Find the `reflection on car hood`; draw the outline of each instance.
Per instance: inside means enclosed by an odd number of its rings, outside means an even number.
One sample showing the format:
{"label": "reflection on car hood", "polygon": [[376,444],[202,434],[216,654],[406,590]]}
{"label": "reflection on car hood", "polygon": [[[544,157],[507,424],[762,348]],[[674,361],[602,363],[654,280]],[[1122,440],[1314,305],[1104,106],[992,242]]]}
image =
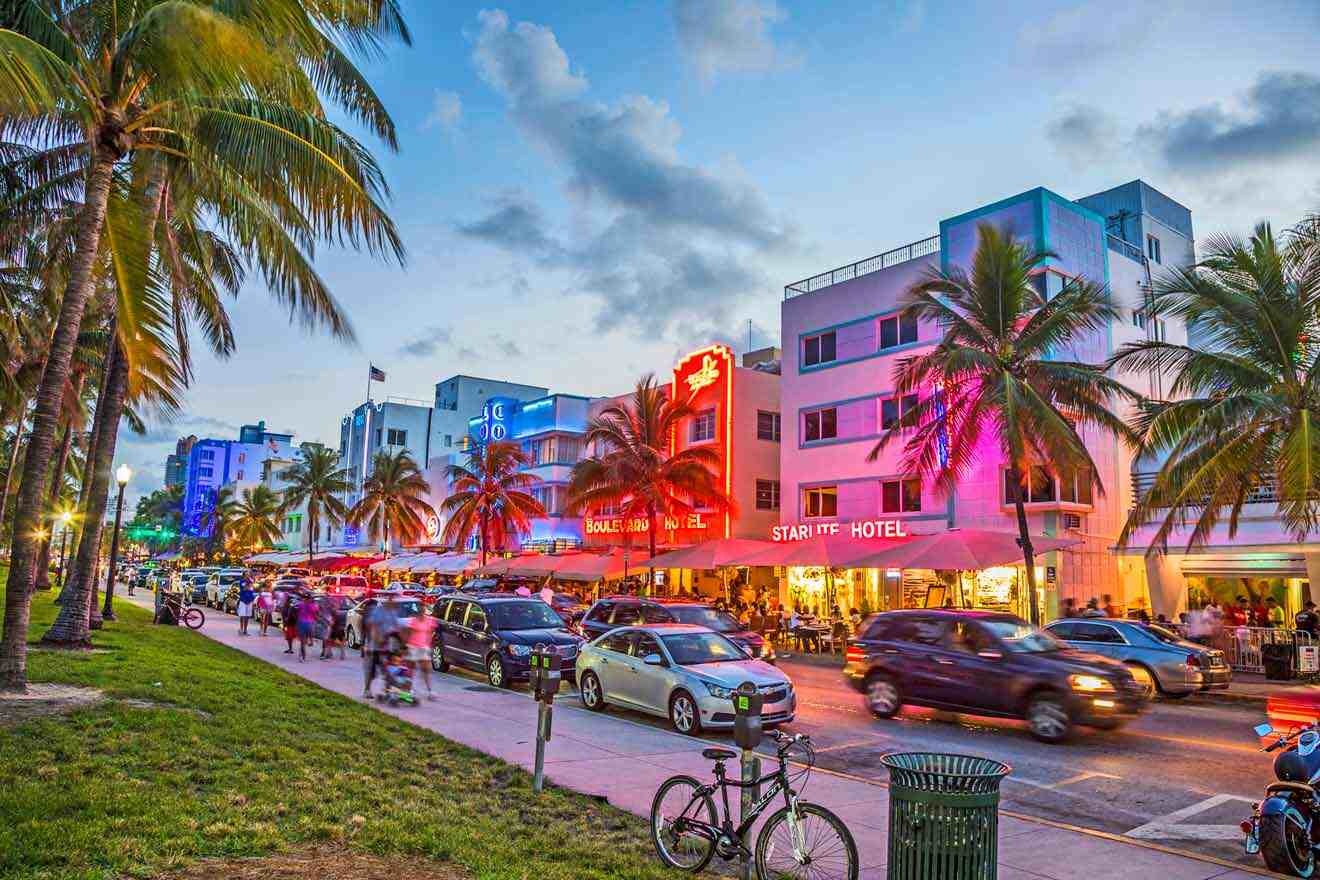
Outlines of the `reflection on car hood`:
{"label": "reflection on car hood", "polygon": [[747,630],[739,630],[723,633],[728,638],[739,643],[754,645],[764,645],[764,639],[761,635],[753,631]]}
{"label": "reflection on car hood", "polygon": [[734,688],[746,681],[751,681],[756,685],[766,685],[785,684],[789,681],[786,675],[774,666],[759,660],[735,660],[716,663],[706,663],[681,667],[698,677],[724,687]]}
{"label": "reflection on car hood", "polygon": [[500,636],[506,642],[534,646],[538,643],[542,643],[558,645],[577,645],[583,642],[583,638],[564,628],[543,628],[540,629],[498,631]]}
{"label": "reflection on car hood", "polygon": [[1070,674],[1097,674],[1109,676],[1126,674],[1127,668],[1122,662],[1100,655],[1069,649],[1056,652],[1046,652],[1024,655],[1043,662]]}

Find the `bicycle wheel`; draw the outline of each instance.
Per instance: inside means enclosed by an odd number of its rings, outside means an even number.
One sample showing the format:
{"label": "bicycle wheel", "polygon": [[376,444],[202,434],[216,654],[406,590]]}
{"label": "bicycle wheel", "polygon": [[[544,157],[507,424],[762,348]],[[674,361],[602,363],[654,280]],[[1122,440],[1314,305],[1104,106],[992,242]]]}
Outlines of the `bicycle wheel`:
{"label": "bicycle wheel", "polygon": [[182,616],[182,622],[189,628],[195,630],[201,628],[205,621],[204,613],[198,609],[194,607],[185,610]]}
{"label": "bicycle wheel", "polygon": [[715,842],[692,831],[675,832],[675,820],[697,820],[716,827],[718,821],[714,803],[710,795],[701,793],[702,786],[696,779],[686,776],[677,776],[664,781],[654,797],[651,812],[651,838],[661,861],[669,867],[694,873],[701,871],[711,860],[715,851]]}
{"label": "bicycle wheel", "polygon": [[758,876],[764,880],[798,880],[805,877],[814,880],[857,880],[859,873],[859,857],[854,839],[842,820],[823,807],[809,803],[798,803],[797,808],[800,848],[796,846],[788,807],[781,808],[767,820],[758,837],[755,851]]}

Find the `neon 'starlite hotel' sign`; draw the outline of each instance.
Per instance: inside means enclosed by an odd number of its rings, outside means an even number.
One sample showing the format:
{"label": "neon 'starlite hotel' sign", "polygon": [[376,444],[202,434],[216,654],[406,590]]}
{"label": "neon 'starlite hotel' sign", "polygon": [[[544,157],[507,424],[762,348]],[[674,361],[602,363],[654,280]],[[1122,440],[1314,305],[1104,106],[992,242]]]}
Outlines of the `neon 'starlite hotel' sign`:
{"label": "neon 'starlite hotel' sign", "polygon": [[771,540],[778,542],[789,542],[806,540],[820,536],[831,536],[845,534],[854,538],[904,538],[909,536],[901,520],[888,520],[879,519],[842,523],[834,522],[776,526],[771,529]]}

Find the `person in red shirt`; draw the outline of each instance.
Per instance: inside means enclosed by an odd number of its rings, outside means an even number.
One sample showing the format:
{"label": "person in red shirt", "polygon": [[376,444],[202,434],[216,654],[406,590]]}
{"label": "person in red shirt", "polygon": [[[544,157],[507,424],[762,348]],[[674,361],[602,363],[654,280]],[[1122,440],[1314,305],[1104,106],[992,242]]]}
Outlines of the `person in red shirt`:
{"label": "person in red shirt", "polygon": [[1255,627],[1270,627],[1269,613],[1262,598],[1257,597],[1251,605],[1251,625]]}

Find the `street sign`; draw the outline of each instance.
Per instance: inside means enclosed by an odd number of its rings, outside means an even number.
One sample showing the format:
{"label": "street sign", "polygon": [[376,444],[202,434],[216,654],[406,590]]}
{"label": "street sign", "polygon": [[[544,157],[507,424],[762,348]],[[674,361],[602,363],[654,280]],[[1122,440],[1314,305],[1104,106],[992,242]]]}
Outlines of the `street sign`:
{"label": "street sign", "polygon": [[1297,649],[1298,655],[1298,673],[1320,673],[1320,646],[1314,645],[1299,645]]}

